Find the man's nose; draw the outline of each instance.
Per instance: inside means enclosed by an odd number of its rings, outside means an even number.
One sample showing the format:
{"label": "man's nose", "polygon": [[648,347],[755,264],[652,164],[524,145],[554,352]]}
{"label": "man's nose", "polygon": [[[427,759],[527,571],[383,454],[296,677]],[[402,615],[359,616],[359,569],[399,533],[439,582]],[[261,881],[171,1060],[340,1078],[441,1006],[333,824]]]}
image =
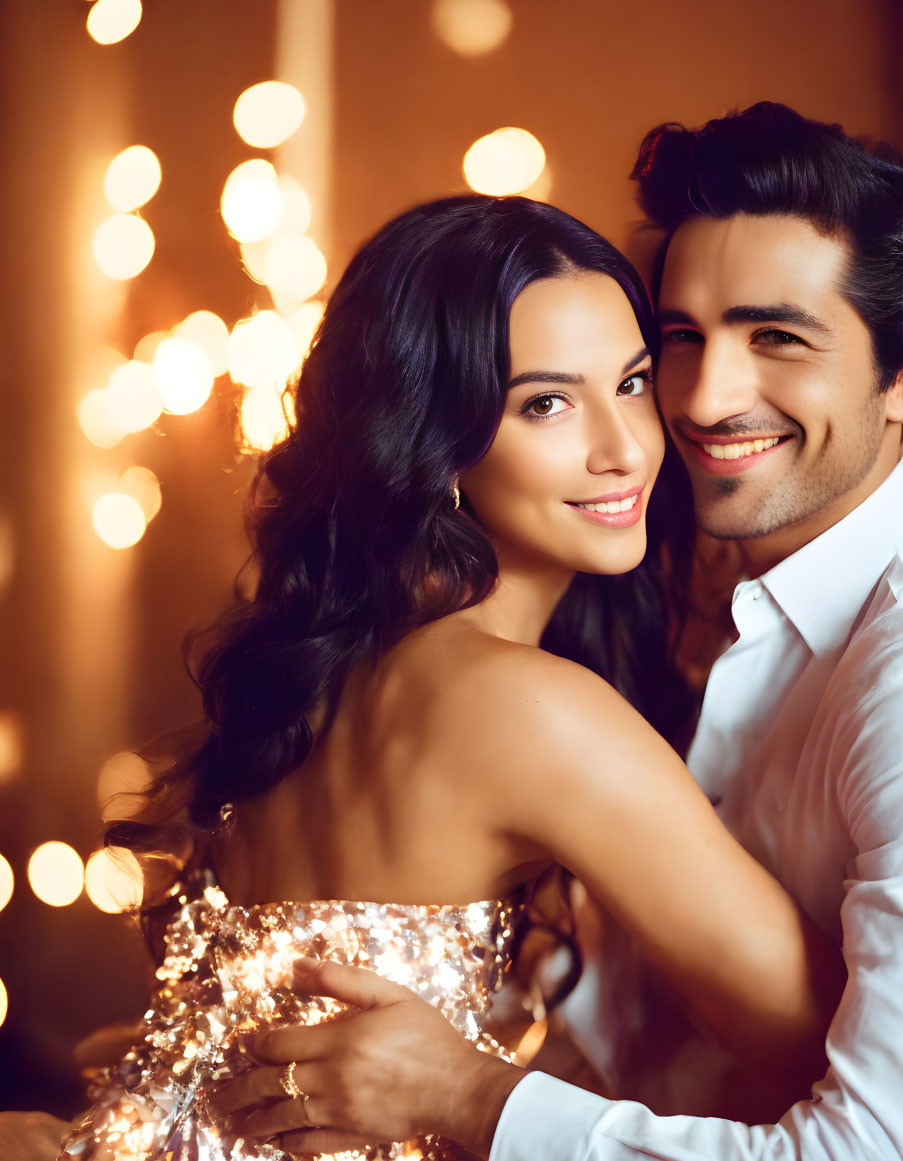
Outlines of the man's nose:
{"label": "man's nose", "polygon": [[645,461],[645,452],[624,412],[627,404],[615,404],[594,416],[587,457],[587,469],[594,474],[615,471],[628,474],[641,469]]}
{"label": "man's nose", "polygon": [[758,395],[752,366],[744,345],[731,337],[711,338],[703,344],[694,365],[685,369],[679,406],[681,415],[700,428],[714,427],[754,410]]}

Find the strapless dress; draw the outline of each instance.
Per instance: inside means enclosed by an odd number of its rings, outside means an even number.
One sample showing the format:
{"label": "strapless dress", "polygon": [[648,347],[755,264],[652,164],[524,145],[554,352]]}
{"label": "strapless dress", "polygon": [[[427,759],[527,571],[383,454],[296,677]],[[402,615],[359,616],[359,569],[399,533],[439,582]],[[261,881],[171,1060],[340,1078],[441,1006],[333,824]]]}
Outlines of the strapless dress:
{"label": "strapless dress", "polygon": [[[349,901],[272,903],[243,907],[231,904],[210,871],[202,870],[187,879],[165,934],[164,952],[142,1039],[114,1069],[106,1070],[88,1090],[93,1106],[69,1134],[60,1158],[88,1161],[94,1156],[124,1161],[239,1161],[246,1158],[282,1159],[287,1156],[276,1144],[235,1143],[206,1102],[204,1084],[239,1074],[252,1066],[243,1047],[258,1029],[289,1024],[313,1024],[329,1019],[347,1007],[332,998],[298,996],[292,990],[293,962],[301,955],[369,968],[409,988],[441,1010],[453,1025],[483,1049],[505,1057],[505,1051],[486,1030],[490,1001],[508,967],[513,930],[522,904],[509,899],[461,905],[406,905]],[[334,1155],[383,1161],[406,1157],[450,1161],[468,1155],[444,1138],[433,1137]]]}

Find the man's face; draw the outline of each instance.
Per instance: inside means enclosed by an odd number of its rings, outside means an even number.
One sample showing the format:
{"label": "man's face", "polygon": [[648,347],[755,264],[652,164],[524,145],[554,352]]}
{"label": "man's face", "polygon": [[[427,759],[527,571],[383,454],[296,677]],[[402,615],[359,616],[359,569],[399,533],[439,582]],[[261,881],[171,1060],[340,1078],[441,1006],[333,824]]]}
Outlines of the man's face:
{"label": "man's face", "polygon": [[675,232],[666,257],[659,303],[663,343],[657,390],[662,411],[692,478],[699,525],[712,536],[742,540],[748,558],[763,570],[820,534],[859,504],[894,467],[900,448],[901,383],[880,396],[869,331],[839,290],[847,256],[846,242],[820,234],[808,221],[796,217],[736,215],[723,221],[702,217],[688,221]]}

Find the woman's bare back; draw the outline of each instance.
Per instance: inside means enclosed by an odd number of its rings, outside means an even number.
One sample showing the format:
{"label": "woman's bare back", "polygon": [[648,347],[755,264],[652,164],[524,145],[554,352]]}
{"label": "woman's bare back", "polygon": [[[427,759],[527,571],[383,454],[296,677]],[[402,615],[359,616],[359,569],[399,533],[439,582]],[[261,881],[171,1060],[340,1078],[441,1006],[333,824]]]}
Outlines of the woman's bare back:
{"label": "woman's bare back", "polygon": [[419,903],[450,903],[499,897],[538,872],[549,861],[538,850],[502,832],[481,789],[497,762],[517,763],[518,755],[511,750],[510,706],[497,679],[509,665],[545,658],[537,648],[510,643],[474,628],[454,615],[412,634],[377,662],[355,668],[344,688],[335,717],[327,729],[319,722],[319,738],[305,764],[266,796],[240,806],[233,826],[216,840],[213,857],[223,886],[233,902],[250,903],[281,899],[351,899]]}

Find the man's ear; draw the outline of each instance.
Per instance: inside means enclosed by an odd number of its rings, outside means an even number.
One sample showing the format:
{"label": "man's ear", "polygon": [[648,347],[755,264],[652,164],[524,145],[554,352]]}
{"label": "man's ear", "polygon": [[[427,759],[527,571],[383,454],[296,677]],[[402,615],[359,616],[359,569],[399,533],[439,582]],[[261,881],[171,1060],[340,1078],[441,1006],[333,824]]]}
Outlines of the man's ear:
{"label": "man's ear", "polygon": [[888,422],[894,422],[903,423],[903,370],[901,370],[885,393],[886,418]]}

